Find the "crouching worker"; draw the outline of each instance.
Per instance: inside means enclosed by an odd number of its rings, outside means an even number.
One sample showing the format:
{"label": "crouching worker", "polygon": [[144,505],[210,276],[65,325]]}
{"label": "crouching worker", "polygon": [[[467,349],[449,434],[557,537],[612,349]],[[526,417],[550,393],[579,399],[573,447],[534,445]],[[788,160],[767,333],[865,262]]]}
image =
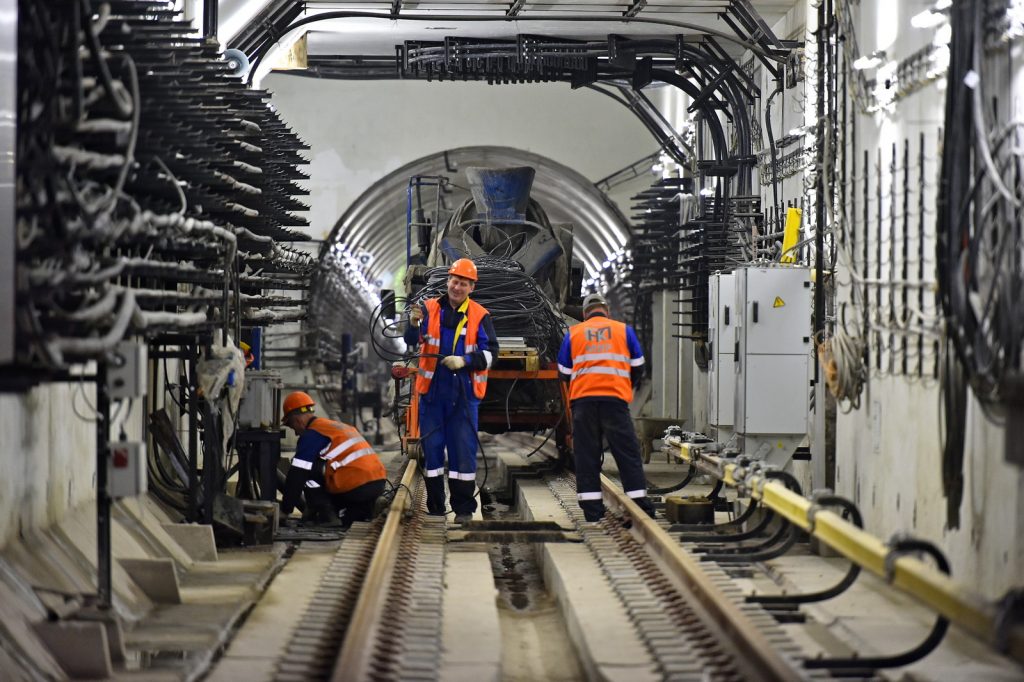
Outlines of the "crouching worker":
{"label": "crouching worker", "polygon": [[306,511],[303,519],[323,524],[338,525],[347,528],[355,521],[369,520],[372,516],[375,501],[385,490],[386,471],[372,447],[353,426],[318,417],[314,414],[315,402],[305,392],[293,392],[286,397],[283,404],[283,424],[293,430],[299,439],[287,476],[281,507],[282,514],[287,515],[295,508],[301,495],[305,497]]}

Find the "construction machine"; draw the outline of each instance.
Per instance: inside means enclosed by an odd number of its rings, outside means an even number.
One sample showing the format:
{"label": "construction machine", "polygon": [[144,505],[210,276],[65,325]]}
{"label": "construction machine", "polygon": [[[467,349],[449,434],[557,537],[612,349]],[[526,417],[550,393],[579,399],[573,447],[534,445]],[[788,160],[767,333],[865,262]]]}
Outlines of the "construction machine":
{"label": "construction machine", "polygon": [[[505,169],[467,168],[464,175],[471,194],[452,210],[445,210],[444,192],[451,182],[449,178],[416,176],[410,180],[407,210],[407,269],[404,281],[407,306],[444,293],[449,264],[460,258],[471,258],[479,269],[479,280],[471,297],[490,311],[500,346],[489,373],[488,391],[479,408],[479,430],[496,434],[515,431],[536,433],[550,429],[562,456],[567,458],[570,448],[570,425],[566,384],[560,379],[555,358],[567,328],[579,314],[583,266],[572,258],[573,233],[571,224],[551,224],[542,206],[529,196],[535,172],[530,166]],[[406,361],[394,371],[399,412],[404,408],[404,444],[413,449],[418,443],[418,398],[415,394],[415,361]],[[421,200],[425,186],[434,188],[434,206],[431,211]]]}

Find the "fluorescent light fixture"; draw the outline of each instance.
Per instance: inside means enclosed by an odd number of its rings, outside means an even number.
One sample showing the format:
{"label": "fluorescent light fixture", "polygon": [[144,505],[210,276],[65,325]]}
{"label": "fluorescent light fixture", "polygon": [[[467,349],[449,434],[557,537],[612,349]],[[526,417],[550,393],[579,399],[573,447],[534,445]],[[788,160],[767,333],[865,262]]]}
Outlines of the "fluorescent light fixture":
{"label": "fluorescent light fixture", "polygon": [[923,29],[935,28],[946,21],[946,15],[942,13],[929,10],[925,10],[911,17],[911,25],[916,28]]}
{"label": "fluorescent light fixture", "polygon": [[852,68],[856,70],[866,70],[876,68],[883,63],[887,56],[885,50],[878,50],[868,55],[861,56],[852,63]]}
{"label": "fluorescent light fixture", "polygon": [[951,24],[946,23],[936,29],[933,45],[940,47],[949,45],[951,41]]}
{"label": "fluorescent light fixture", "polygon": [[934,6],[934,11],[942,11],[949,8],[952,4],[952,0],[938,0]]}

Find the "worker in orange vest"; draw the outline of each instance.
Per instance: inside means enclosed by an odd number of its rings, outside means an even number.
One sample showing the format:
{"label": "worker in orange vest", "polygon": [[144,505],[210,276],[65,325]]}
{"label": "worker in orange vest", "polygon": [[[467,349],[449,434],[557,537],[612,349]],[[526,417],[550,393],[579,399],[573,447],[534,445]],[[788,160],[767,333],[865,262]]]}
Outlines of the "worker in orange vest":
{"label": "worker in orange vest", "polygon": [[632,327],[609,318],[609,304],[602,294],[591,293],[585,299],[583,305],[584,322],[572,326],[565,337],[558,356],[559,371],[570,381],[569,396],[572,414],[573,440],[578,502],[587,521],[593,522],[601,519],[605,512],[601,491],[600,476],[603,455],[602,438],[606,439],[616,463],[625,493],[653,518],[654,508],[647,495],[640,447],[629,410],[633,396],[632,383],[640,379],[645,361],[641,346]]}
{"label": "worker in orange vest", "polygon": [[419,343],[419,366],[415,388],[419,398],[419,429],[425,464],[424,475],[427,493],[428,514],[445,515],[444,471],[446,450],[449,466],[448,479],[452,509],[456,523],[463,524],[471,519],[477,505],[474,495],[477,463],[479,403],[486,393],[488,371],[498,350],[496,337],[490,315],[485,308],[469,298],[477,283],[478,273],[474,261],[464,258],[455,261],[448,271],[447,294],[412,307],[409,324],[403,335],[410,348]]}
{"label": "worker in orange vest", "polygon": [[295,391],[284,399],[282,424],[294,430],[299,439],[286,479],[281,511],[285,515],[290,514],[302,495],[306,499],[306,518],[315,522],[347,528],[355,521],[365,521],[371,518],[375,501],[384,492],[387,475],[383,465],[371,446],[353,426],[318,417],[314,414],[315,402],[306,392]]}

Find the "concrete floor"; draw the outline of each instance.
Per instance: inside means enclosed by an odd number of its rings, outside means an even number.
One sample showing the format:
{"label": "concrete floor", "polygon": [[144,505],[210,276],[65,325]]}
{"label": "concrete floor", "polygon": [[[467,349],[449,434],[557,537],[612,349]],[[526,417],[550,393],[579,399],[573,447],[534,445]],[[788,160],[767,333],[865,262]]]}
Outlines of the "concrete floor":
{"label": "concrete floor", "polygon": [[[597,598],[603,578],[597,573],[589,578],[588,559],[572,545],[547,545],[544,554],[545,578],[552,596],[546,612],[551,615],[556,603],[571,604],[568,627],[577,650],[587,648],[581,659],[565,655],[559,661],[545,660],[552,639],[565,642],[558,619],[531,618],[498,608],[497,590],[484,569],[485,553],[460,550],[449,554],[449,585],[459,584],[458,601],[446,597],[443,679],[466,680],[578,679],[594,672],[593,665],[604,656],[615,669],[626,659],[637,659],[622,669],[630,680],[644,678],[645,659],[623,637],[631,629],[625,621],[617,624],[617,601]],[[791,637],[812,655],[885,655],[911,649],[929,633],[935,618],[928,610],[871,575],[863,573],[847,592],[827,602],[800,607],[808,622],[783,626]],[[243,672],[246,679],[262,679],[258,662],[273,650],[269,644],[246,654],[247,643],[282,639],[304,607],[300,584],[312,580],[330,545],[299,553],[277,579],[210,679],[234,679]],[[1024,669],[953,626],[938,649],[918,663],[879,674],[891,680],[1024,680]],[[846,559],[813,555],[802,542],[787,555],[763,564],[764,569],[737,583],[745,593],[808,592],[836,583],[848,569]],[[664,486],[681,480],[686,466],[658,461],[658,453],[646,469],[653,485]],[[532,518],[563,521],[564,512],[543,503],[544,495],[520,494],[520,503],[531,507]],[[492,444],[489,488],[499,488],[504,466],[495,459],[509,459],[501,439],[486,439]],[[712,486],[707,482],[690,484],[685,491],[688,495],[705,494]],[[287,600],[281,599],[278,586],[283,581],[292,586]],[[614,462],[607,457],[605,472],[616,478]],[[606,624],[602,629],[582,628],[580,622]]]}
{"label": "concrete floor", "polygon": [[[153,606],[121,575],[122,610],[139,616],[125,634],[131,655],[118,678],[190,679],[202,674],[208,661],[222,651],[207,680],[271,680],[275,662],[297,629],[321,578],[339,547],[339,541],[304,542],[275,575],[285,544],[222,552],[217,562],[193,560],[161,534],[159,510],[149,504],[125,509],[115,537],[120,552],[141,557],[144,547],[162,547],[180,563],[182,603]],[[634,680],[658,678],[589,552],[580,544],[552,543],[537,546],[535,586],[528,609],[511,607],[497,586],[503,575],[485,546],[448,542],[441,680],[567,680],[597,677]],[[829,601],[800,607],[808,622],[782,626],[810,655],[887,655],[912,648],[928,634],[935,616],[873,575],[862,574],[849,591]],[[91,572],[87,565],[69,561],[70,552],[88,556],[93,521],[86,516],[6,552],[2,559],[10,570],[23,570],[67,591],[86,590]],[[891,680],[1024,680],[1024,669],[953,626],[939,648],[920,662],[880,674]],[[816,556],[803,544],[736,581],[743,593],[808,592],[837,582],[849,566],[843,558]],[[570,530],[574,524],[540,481],[523,480],[514,509],[520,518],[550,521]],[[510,440],[487,438],[490,491],[501,489],[509,468],[526,464],[516,454],[529,439],[520,436]],[[664,486],[681,480],[686,466],[656,460],[646,467],[651,484]],[[18,608],[10,588],[3,602],[4,626],[10,630],[16,618],[37,618],[32,608]],[[381,452],[393,476],[401,464],[392,438]],[[689,495],[705,494],[711,486],[697,481],[684,491]],[[605,471],[615,478],[614,462],[608,457]]]}

